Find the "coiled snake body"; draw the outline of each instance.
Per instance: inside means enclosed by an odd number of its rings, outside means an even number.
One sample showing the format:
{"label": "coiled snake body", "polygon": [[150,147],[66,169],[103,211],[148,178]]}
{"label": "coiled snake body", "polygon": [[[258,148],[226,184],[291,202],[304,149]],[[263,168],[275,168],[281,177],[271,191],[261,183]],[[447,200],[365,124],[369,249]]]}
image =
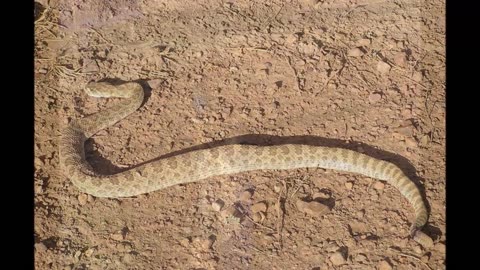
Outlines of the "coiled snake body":
{"label": "coiled snake body", "polygon": [[415,212],[415,221],[411,230],[411,235],[415,241],[426,247],[432,246],[433,240],[420,230],[428,220],[428,213],[421,195],[416,185],[394,164],[353,151],[341,148],[291,144],[272,146],[229,145],[195,151],[151,162],[135,168],[112,175],[101,175],[95,172],[85,158],[84,147],[84,142],[99,131],[114,124],[129,115],[140,107],[144,98],[144,91],[140,85],[132,82],[114,86],[105,82],[91,82],[85,89],[88,95],[96,97],[119,97],[124,99],[117,105],[84,118],[72,121],[63,131],[59,147],[60,161],[62,168],[73,184],[83,192],[99,197],[128,197],[163,189],[174,185],[202,180],[211,176],[229,174],[253,170],[284,169],[311,167],[317,167],[361,174],[370,177],[385,181],[397,188],[413,207]]}

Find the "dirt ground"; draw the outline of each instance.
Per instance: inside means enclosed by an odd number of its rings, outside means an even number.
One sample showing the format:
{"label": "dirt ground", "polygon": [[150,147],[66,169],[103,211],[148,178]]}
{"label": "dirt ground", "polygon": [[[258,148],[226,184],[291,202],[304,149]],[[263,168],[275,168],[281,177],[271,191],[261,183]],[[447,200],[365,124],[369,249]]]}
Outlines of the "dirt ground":
{"label": "dirt ground", "polygon": [[[445,269],[445,1],[395,0],[285,0],[248,1],[96,0],[44,1],[35,28],[35,265],[37,269],[378,269]],[[214,177],[205,181],[177,186],[132,198],[112,199],[95,198],[78,191],[59,169],[58,140],[61,130],[70,120],[90,114],[112,105],[116,100],[100,100],[88,97],[82,92],[86,82],[107,78],[141,82],[148,93],[142,108],[117,124],[97,134],[87,142],[87,158],[98,172],[111,173],[178,151],[201,145],[211,146],[217,143],[248,143],[263,144],[298,142],[345,147],[394,162],[419,184],[427,199],[431,213],[425,232],[435,240],[435,246],[426,250],[407,236],[413,218],[413,210],[396,189],[368,177],[320,169],[304,169],[281,171],[259,171]],[[321,213],[300,211],[299,201],[322,201],[332,207]]]}

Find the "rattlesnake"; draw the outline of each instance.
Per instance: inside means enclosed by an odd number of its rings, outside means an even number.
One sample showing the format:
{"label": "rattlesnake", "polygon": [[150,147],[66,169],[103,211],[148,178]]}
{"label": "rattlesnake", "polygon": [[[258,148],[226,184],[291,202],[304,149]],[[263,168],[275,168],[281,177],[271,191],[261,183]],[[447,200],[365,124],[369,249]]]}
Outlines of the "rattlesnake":
{"label": "rattlesnake", "polygon": [[158,160],[112,175],[101,175],[95,172],[85,158],[84,147],[84,142],[99,131],[114,124],[135,111],[141,106],[144,98],[144,92],[142,86],[137,83],[131,82],[115,86],[105,82],[92,82],[86,85],[85,91],[88,95],[96,97],[119,97],[124,99],[117,105],[84,118],[71,121],[69,125],[63,130],[59,146],[60,162],[63,170],[77,188],[86,193],[99,197],[128,197],[163,189],[178,184],[198,181],[212,176],[230,174],[254,170],[279,169],[288,169],[310,167],[315,167],[355,173],[386,181],[398,189],[414,208],[415,214],[415,221],[411,230],[411,235],[413,239],[425,247],[431,247],[433,243],[432,239],[420,230],[428,220],[428,213],[418,188],[402,171],[399,167],[389,162],[373,158],[364,154],[341,148],[293,144],[289,144],[273,146],[229,145],[194,151],[179,155]]}

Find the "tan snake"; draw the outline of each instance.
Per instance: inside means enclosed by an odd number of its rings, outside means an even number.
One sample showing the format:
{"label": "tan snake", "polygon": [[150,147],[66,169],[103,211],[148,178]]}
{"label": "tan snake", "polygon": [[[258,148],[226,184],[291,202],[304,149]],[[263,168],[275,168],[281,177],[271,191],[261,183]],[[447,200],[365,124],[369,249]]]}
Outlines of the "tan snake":
{"label": "tan snake", "polygon": [[84,145],[85,141],[99,131],[114,124],[132,113],[140,107],[144,98],[144,91],[141,85],[132,82],[114,86],[105,82],[91,82],[86,86],[85,90],[88,95],[96,97],[119,97],[124,99],[116,105],[81,119],[74,120],[63,130],[59,146],[60,163],[64,172],[81,191],[97,197],[127,197],[155,191],[179,184],[198,181],[212,176],[230,174],[255,170],[289,169],[309,167],[315,167],[361,174],[366,176],[385,181],[397,188],[413,207],[415,212],[415,221],[410,232],[413,239],[425,247],[431,247],[433,243],[432,239],[420,230],[427,223],[428,213],[422,197],[418,188],[402,171],[399,167],[389,162],[373,158],[364,154],[341,148],[291,144],[273,146],[229,145],[194,151],[179,155],[154,161],[132,169],[112,175],[102,175],[95,172],[85,158]]}

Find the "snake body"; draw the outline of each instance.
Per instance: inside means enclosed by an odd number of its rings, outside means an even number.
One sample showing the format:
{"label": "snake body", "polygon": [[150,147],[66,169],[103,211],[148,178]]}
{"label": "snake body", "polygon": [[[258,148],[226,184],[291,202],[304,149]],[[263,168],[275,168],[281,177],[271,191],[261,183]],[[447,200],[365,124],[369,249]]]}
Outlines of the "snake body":
{"label": "snake body", "polygon": [[415,241],[426,247],[432,246],[433,242],[431,238],[420,230],[428,220],[428,213],[421,195],[416,185],[403,173],[401,169],[392,163],[371,157],[361,153],[341,148],[291,144],[273,146],[229,145],[194,151],[179,155],[158,160],[112,175],[102,175],[95,172],[85,158],[84,145],[85,141],[99,131],[114,124],[135,111],[141,106],[144,98],[144,90],[139,84],[131,82],[115,86],[105,82],[92,82],[86,85],[85,90],[88,95],[96,97],[116,97],[123,98],[117,105],[81,119],[74,120],[63,130],[59,146],[60,162],[63,170],[72,183],[83,192],[99,197],[128,197],[164,189],[170,186],[197,181],[218,175],[223,175],[255,170],[289,169],[311,167],[331,169],[359,174],[385,181],[397,188],[413,207],[415,214],[415,220],[412,226],[411,235]]}

